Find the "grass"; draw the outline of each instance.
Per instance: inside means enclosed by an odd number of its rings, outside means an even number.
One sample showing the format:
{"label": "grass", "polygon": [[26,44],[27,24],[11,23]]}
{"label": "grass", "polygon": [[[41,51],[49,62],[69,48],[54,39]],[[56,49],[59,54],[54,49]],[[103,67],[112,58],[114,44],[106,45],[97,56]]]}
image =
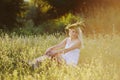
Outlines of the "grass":
{"label": "grass", "polygon": [[56,62],[48,60],[44,61],[39,67],[39,68],[34,71],[32,70],[31,69],[29,66],[22,62],[24,60],[26,61],[31,60],[43,54],[47,48],[58,43],[66,37],[57,33],[53,35],[45,35],[47,34],[40,36],[42,35],[36,36],[18,36],[16,35],[10,36],[6,34],[6,35],[0,37],[0,46],[1,44],[0,51],[0,79],[3,80],[120,80],[120,75],[119,77],[120,71],[120,62],[119,64],[120,58],[120,53],[119,48],[120,50],[120,45],[119,40],[120,42],[120,36],[116,34],[112,35],[105,35],[103,36],[102,34],[98,35],[94,35],[93,37],[89,35],[88,37],[84,37],[85,47],[84,49],[81,49],[80,57],[80,61],[79,62],[78,67],[74,68],[73,67],[64,65],[58,66]]}

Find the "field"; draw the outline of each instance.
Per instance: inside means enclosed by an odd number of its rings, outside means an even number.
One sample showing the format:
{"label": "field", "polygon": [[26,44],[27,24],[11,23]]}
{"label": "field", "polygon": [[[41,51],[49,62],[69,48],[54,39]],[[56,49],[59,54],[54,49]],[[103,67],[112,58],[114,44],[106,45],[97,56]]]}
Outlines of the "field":
{"label": "field", "polygon": [[115,34],[111,35],[104,35],[100,34],[98,35],[94,35],[84,36],[84,40],[85,48],[81,50],[79,63],[77,67],[68,66],[64,65],[60,65],[60,67],[56,62],[48,60],[47,60],[40,64],[39,68],[35,70],[33,70],[25,63],[22,61],[26,61],[31,60],[43,54],[47,48],[53,45],[58,43],[65,38],[65,36],[58,33],[55,34],[49,35],[47,35],[47,34],[35,36],[19,36],[15,35],[9,36],[8,34],[2,35],[1,34],[0,41],[0,80],[120,80],[120,55],[120,35]]}

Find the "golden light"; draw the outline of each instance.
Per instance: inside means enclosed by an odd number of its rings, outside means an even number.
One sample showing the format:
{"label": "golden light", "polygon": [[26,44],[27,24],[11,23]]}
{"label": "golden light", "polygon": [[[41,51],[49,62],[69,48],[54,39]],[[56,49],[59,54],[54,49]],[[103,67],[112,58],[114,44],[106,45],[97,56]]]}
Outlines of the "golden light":
{"label": "golden light", "polygon": [[32,0],[23,0],[26,2],[30,2]]}

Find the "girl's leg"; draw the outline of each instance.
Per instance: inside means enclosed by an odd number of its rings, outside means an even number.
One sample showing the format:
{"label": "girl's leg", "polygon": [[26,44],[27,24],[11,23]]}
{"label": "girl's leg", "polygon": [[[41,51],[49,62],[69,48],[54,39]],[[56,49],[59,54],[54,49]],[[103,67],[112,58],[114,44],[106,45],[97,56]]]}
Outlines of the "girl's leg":
{"label": "girl's leg", "polygon": [[42,55],[44,56],[41,56],[35,59],[31,62],[29,62],[29,66],[30,64],[33,68],[37,68],[38,67],[38,63],[39,63],[47,59],[51,58],[51,57],[47,55]]}
{"label": "girl's leg", "polygon": [[44,56],[41,56],[35,59],[34,61],[37,62],[41,62],[51,57],[47,55],[42,55]]}
{"label": "girl's leg", "polygon": [[58,62],[58,64],[65,64],[65,60],[63,59],[61,55],[56,55],[52,58]]}

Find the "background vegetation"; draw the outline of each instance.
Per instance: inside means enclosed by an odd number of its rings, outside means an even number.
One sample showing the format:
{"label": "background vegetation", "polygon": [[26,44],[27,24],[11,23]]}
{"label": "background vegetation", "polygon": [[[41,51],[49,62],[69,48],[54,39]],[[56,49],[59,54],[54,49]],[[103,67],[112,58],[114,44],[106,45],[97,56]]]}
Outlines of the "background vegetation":
{"label": "background vegetation", "polygon": [[[120,45],[119,40],[120,42],[120,37],[119,33],[120,29],[120,1],[118,0],[62,0],[31,0],[28,2],[21,0],[0,0],[0,80],[56,80],[120,80],[120,62],[119,64],[120,58]],[[66,66],[65,64],[60,66],[54,61],[46,60],[45,62],[41,63],[38,69],[34,70],[29,66],[28,66],[26,62],[44,54],[45,50],[49,47],[58,43],[66,37],[64,29],[66,25],[76,22],[77,21],[83,21],[85,24],[85,26],[80,28],[83,30],[85,48],[81,49],[80,58],[78,66],[75,69],[71,66]]]}
{"label": "background vegetation", "polygon": [[0,25],[1,31],[14,32],[18,33],[19,34],[30,34],[52,33],[60,31],[64,32],[64,28],[67,24],[76,22],[77,21],[81,21],[85,22],[86,26],[86,27],[83,28],[83,31],[86,33],[84,34],[99,33],[112,33],[115,29],[118,34],[120,29],[119,27],[120,25],[119,23],[120,19],[119,13],[120,14],[120,6],[119,0],[100,0],[102,1],[96,0],[77,0],[73,1],[65,0],[29,0],[29,2],[26,2],[22,0],[1,0],[0,3],[1,8],[0,9]]}

